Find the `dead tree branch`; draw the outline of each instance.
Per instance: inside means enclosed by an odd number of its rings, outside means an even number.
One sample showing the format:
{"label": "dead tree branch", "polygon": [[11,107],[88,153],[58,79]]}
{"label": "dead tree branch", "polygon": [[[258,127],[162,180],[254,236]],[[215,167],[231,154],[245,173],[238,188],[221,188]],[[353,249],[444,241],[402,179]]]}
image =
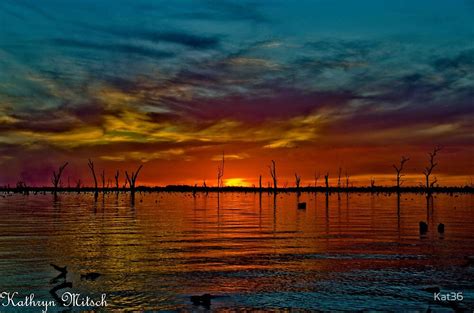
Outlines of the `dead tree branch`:
{"label": "dead tree branch", "polygon": [[136,184],[136,180],[138,176],[141,169],[142,169],[143,165],[140,165],[137,170],[136,172],[131,172],[131,174],[130,176],[126,170],[125,172],[127,181],[131,191],[134,192],[135,190]]}
{"label": "dead tree branch", "polygon": [[58,172],[54,171],[53,172],[52,182],[55,190],[57,189],[59,185],[61,180],[61,176],[65,168],[68,164],[68,162],[67,162],[58,168]]}
{"label": "dead tree branch", "polygon": [[119,170],[117,170],[114,176],[115,182],[115,186],[118,191],[119,188],[119,174],[120,174]]}
{"label": "dead tree branch", "polygon": [[218,166],[217,173],[217,187],[219,188],[223,187],[223,180],[224,172],[225,158],[224,151],[222,154],[222,158],[221,162]]}
{"label": "dead tree branch", "polygon": [[432,187],[433,187],[437,180],[432,183],[434,184],[430,184],[430,177],[433,171],[433,170],[438,164],[439,163],[435,162],[435,158],[437,154],[441,149],[439,146],[434,148],[432,152],[429,153],[429,165],[424,169],[423,174],[425,175],[426,189],[428,190]]}
{"label": "dead tree branch", "polygon": [[98,193],[98,186],[97,177],[96,175],[93,161],[90,160],[92,159],[88,159],[88,165],[90,169],[93,176],[94,182],[95,192]]}
{"label": "dead tree branch", "polygon": [[277,190],[277,177],[276,168],[276,164],[274,160],[271,160],[272,164],[269,166],[270,174],[272,178],[273,182],[273,187],[275,193]]}
{"label": "dead tree branch", "polygon": [[393,168],[395,169],[397,174],[396,179],[397,184],[397,188],[398,190],[403,182],[401,179],[404,175],[402,173],[404,166],[407,161],[409,161],[409,158],[402,156],[400,161],[400,165],[398,167],[394,164],[393,163]]}
{"label": "dead tree branch", "polygon": [[301,180],[301,176],[296,173],[294,174],[295,176],[295,183],[296,189],[298,189],[299,191]]}

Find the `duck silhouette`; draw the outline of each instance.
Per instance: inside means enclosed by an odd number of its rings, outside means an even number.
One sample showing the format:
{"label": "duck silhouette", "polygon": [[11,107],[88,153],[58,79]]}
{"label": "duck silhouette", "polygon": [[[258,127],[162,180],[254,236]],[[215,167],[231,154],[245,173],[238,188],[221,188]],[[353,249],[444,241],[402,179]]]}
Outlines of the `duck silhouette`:
{"label": "duck silhouette", "polygon": [[422,221],[420,221],[419,224],[419,229],[420,235],[423,235],[427,233],[428,229],[428,224]]}
{"label": "duck silhouette", "polygon": [[210,294],[204,294],[200,296],[191,296],[190,299],[193,304],[197,306],[201,305],[208,309],[210,308],[212,298],[213,299],[217,297]]}

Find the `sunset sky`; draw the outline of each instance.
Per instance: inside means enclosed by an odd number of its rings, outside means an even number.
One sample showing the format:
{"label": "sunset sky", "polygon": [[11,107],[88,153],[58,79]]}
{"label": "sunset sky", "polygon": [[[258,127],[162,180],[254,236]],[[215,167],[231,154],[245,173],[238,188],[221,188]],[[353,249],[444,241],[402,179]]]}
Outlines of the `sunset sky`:
{"label": "sunset sky", "polygon": [[111,179],[115,170],[134,170],[140,163],[145,165],[137,183],[151,185],[216,183],[217,166],[222,152],[226,154],[224,179],[227,185],[255,185],[261,173],[265,185],[270,180],[268,166],[273,158],[276,162],[281,185],[293,185],[295,171],[302,176],[303,185],[313,184],[314,172],[329,173],[334,180],[339,168],[348,173],[355,185],[368,185],[371,176],[381,185],[394,185],[394,165],[402,155],[408,156],[406,185],[418,185],[422,180],[420,175],[434,146],[440,145],[439,164],[434,173],[441,185],[463,185],[472,182],[474,143],[474,1],[462,1],[190,1],[2,0],[0,4],[0,185],[14,184],[21,179],[29,185],[49,185],[51,172],[63,162],[70,161],[62,181],[81,179],[87,184],[92,183],[86,159],[91,158]]}

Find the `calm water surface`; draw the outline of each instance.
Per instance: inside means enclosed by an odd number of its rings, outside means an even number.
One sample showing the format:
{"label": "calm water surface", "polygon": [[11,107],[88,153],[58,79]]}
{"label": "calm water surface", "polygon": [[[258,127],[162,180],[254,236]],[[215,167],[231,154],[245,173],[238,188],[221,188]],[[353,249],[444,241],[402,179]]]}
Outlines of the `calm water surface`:
{"label": "calm water surface", "polygon": [[[331,194],[327,200],[324,194],[303,194],[299,200],[308,203],[307,210],[297,210],[296,194],[263,195],[247,193],[204,194],[164,193],[136,194],[136,203],[132,206],[128,195],[108,193],[95,202],[91,194],[61,194],[56,202],[51,195],[6,195],[0,198],[0,291],[17,291],[24,295],[34,292],[37,298],[49,300],[50,280],[58,274],[49,264],[67,265],[69,271],[67,279],[73,283],[73,290],[93,297],[106,292],[109,305],[106,310],[196,310],[189,301],[189,295],[208,293],[223,296],[213,300],[212,309],[258,308],[262,309],[379,310],[426,310],[429,306],[436,311],[451,311],[450,307],[434,303],[432,294],[422,290],[429,286],[439,286],[443,292],[463,292],[462,308],[474,308],[474,267],[465,266],[465,257],[474,255],[474,222],[473,195],[438,195],[429,203],[424,195],[404,194],[398,200],[396,195],[346,194]],[[94,281],[81,280],[80,275],[88,272],[98,272],[103,275]],[[420,238],[418,228],[419,221],[428,221],[429,233]],[[440,222],[447,226],[443,237],[435,229]],[[23,312],[40,312],[37,307]],[[15,310],[0,308],[1,313]],[[60,310],[52,307],[49,312]]]}

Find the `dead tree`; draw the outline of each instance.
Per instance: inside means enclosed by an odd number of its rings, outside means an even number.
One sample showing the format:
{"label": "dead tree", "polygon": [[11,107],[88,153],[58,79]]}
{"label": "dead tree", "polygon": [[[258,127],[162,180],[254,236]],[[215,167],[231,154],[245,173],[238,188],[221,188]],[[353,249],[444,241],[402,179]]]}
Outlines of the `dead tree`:
{"label": "dead tree", "polygon": [[301,181],[301,176],[296,173],[294,174],[295,176],[295,185],[297,190],[299,190]]}
{"label": "dead tree", "polygon": [[223,178],[224,174],[225,156],[223,151],[221,163],[218,165],[217,174],[217,186],[219,190],[222,186],[223,188]]}
{"label": "dead tree", "polygon": [[341,187],[341,180],[342,168],[339,168],[338,177],[338,181],[337,186],[339,190]]}
{"label": "dead tree", "polygon": [[320,177],[320,173],[318,172],[317,174],[315,170],[314,177],[314,185],[315,189],[317,187],[317,183]]}
{"label": "dead tree", "polygon": [[127,181],[131,192],[134,194],[136,185],[136,180],[138,176],[141,169],[142,169],[143,165],[140,165],[137,170],[136,172],[131,172],[131,174],[130,176],[126,170],[125,172]]}
{"label": "dead tree", "polygon": [[203,180],[203,188],[205,191],[206,195],[208,195],[208,190],[206,182],[206,180]]}
{"label": "dead tree", "polygon": [[272,164],[269,166],[270,174],[272,178],[273,182],[273,187],[275,194],[277,190],[277,177],[276,168],[276,164],[274,160],[271,160]]}
{"label": "dead tree", "polygon": [[329,181],[328,183],[329,176],[329,172],[326,172],[328,173],[324,176],[325,180],[325,183],[326,189],[329,189]]}
{"label": "dead tree", "polygon": [[115,182],[115,187],[118,191],[119,187],[119,170],[117,170],[114,176]]}
{"label": "dead tree", "polygon": [[396,175],[397,188],[398,190],[403,182],[401,179],[404,175],[402,173],[404,166],[404,165],[408,160],[409,162],[409,158],[402,156],[400,161],[400,165],[398,167],[394,164],[393,163],[393,168],[395,169],[397,174]]}
{"label": "dead tree", "polygon": [[106,180],[105,179],[105,170],[103,170],[101,174],[102,186],[102,191],[106,190],[105,189]]}
{"label": "dead tree", "polygon": [[91,171],[94,181],[95,193],[96,198],[98,194],[98,186],[97,177],[95,172],[94,163],[93,163],[90,158],[88,161],[88,165]]}
{"label": "dead tree", "polygon": [[375,188],[375,178],[371,178],[370,182],[371,188]]}
{"label": "dead tree", "polygon": [[81,179],[78,179],[76,182],[76,189],[80,189],[82,184]]}
{"label": "dead tree", "polygon": [[259,191],[262,192],[262,175],[260,175],[259,178]]}
{"label": "dead tree", "polygon": [[437,154],[441,149],[440,147],[435,147],[432,152],[429,153],[429,158],[430,156],[429,162],[430,162],[428,166],[424,168],[423,174],[425,175],[426,189],[428,191],[437,183],[437,179],[435,178],[431,183],[430,181],[430,177],[434,168],[438,165],[435,161],[435,158]]}
{"label": "dead tree", "polygon": [[349,187],[349,179],[350,177],[347,171],[345,171],[345,186],[347,190]]}
{"label": "dead tree", "polygon": [[58,168],[58,172],[54,171],[53,170],[53,174],[52,181],[55,192],[57,190],[61,180],[61,176],[65,168],[68,164],[68,161]]}

